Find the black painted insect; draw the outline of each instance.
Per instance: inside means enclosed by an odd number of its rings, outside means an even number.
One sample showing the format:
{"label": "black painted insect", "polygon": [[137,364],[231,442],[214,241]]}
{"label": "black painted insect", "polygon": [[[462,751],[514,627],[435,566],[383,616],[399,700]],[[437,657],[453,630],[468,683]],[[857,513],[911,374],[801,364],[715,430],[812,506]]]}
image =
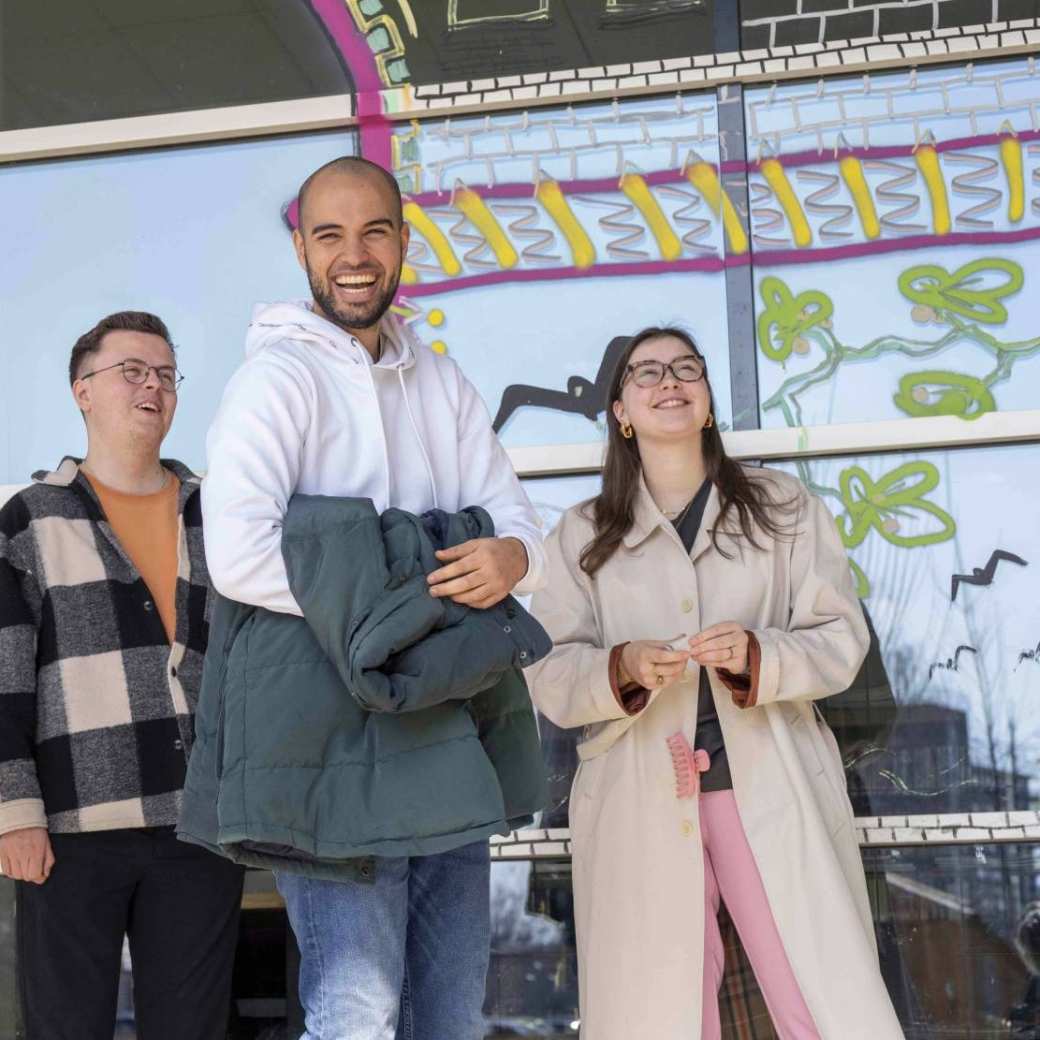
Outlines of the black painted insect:
{"label": "black painted insect", "polygon": [[952,576],[951,587],[951,601],[955,601],[960,583],[965,583],[980,586],[989,586],[993,581],[998,563],[1003,560],[1027,567],[1027,561],[1012,553],[998,549],[993,551],[985,568],[973,568],[972,575],[956,574]]}
{"label": "black painted insect", "polygon": [[949,658],[944,662],[934,662],[930,665],[928,675],[930,681],[935,670],[948,670],[959,671],[960,656],[964,652],[969,652],[973,654],[977,654],[977,649],[969,645],[961,645],[957,647],[953,658]]}
{"label": "black painted insect", "polygon": [[1016,669],[1023,663],[1027,661],[1031,661],[1035,663],[1040,663],[1040,641],[1034,649],[1023,651],[1019,654]]}
{"label": "black painted insect", "polygon": [[493,425],[494,431],[499,432],[508,420],[519,408],[532,406],[547,408],[566,413],[581,415],[594,422],[607,405],[606,394],[616,365],[631,337],[621,336],[611,339],[604,354],[594,381],[578,376],[568,377],[566,391],[556,390],[522,384],[513,384],[505,388]]}

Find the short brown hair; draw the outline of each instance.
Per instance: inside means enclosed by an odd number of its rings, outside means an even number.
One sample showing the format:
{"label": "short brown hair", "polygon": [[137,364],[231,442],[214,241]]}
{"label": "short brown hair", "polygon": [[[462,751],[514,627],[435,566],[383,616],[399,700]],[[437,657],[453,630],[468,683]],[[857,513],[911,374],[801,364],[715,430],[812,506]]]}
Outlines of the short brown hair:
{"label": "short brown hair", "polygon": [[176,352],[168,328],[160,318],[148,312],[130,311],[122,311],[104,317],[91,329],[79,337],[72,349],[69,366],[70,385],[75,383],[85,358],[99,351],[103,337],[108,333],[114,331],[130,331],[157,335],[166,341],[172,352]]}

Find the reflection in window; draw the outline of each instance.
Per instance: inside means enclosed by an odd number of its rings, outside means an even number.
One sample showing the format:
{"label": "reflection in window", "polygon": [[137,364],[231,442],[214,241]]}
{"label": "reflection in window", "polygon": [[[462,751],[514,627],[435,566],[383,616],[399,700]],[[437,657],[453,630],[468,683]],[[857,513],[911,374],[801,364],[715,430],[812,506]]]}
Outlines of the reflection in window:
{"label": "reflection in window", "polygon": [[[908,1040],[1034,1040],[1040,1033],[1040,904],[1037,900],[1037,846],[960,845],[865,850],[864,857],[883,973]],[[493,869],[493,950],[486,1009],[490,1024],[489,1037],[524,1036],[553,1040],[576,1036],[577,989],[570,873],[568,863],[496,864]],[[726,916],[721,920],[727,941],[727,962],[722,1003],[725,1040],[753,1036],[758,1040],[776,1040],[760,993]]]}
{"label": "reflection in window", "polygon": [[875,914],[890,991],[903,990],[903,1019],[907,1040],[974,1040],[984,1038],[1034,1038],[1040,1035],[1040,907],[1037,903],[1037,847],[1032,845],[963,845],[866,851],[865,862],[874,890]]}
{"label": "reflection in window", "polygon": [[851,690],[820,703],[842,746],[851,794],[858,816],[958,814],[963,824],[973,812],[1029,812],[1036,808],[1031,788],[1040,752],[1040,719],[1034,707],[1040,679],[1036,650],[1040,636],[1040,604],[1033,567],[1040,563],[1040,542],[1031,487],[1021,478],[1040,463],[1040,450],[1035,445],[807,461],[790,466],[828,505],[834,514],[862,602],[876,636],[870,654]]}
{"label": "reflection in window", "polygon": [[89,3],[60,0],[0,3],[4,38],[4,88],[0,95],[0,129],[4,130],[338,94],[352,89],[339,57],[307,2],[270,0],[214,5],[196,4],[125,3],[120,0],[99,0]]}

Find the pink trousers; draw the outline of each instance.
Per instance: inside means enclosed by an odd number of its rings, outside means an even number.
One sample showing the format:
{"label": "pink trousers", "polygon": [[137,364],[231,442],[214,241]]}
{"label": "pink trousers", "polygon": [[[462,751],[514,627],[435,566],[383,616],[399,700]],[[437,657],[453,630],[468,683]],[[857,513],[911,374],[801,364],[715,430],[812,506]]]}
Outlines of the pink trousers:
{"label": "pink trousers", "polygon": [[821,1040],[787,958],[771,912],[759,873],[742,827],[732,790],[699,794],[701,832],[703,843],[705,887],[705,926],[702,1029],[701,1040],[718,1040],[722,1037],[718,996],[724,975],[724,949],[717,918],[721,897],[733,921],[761,989],[779,1040]]}

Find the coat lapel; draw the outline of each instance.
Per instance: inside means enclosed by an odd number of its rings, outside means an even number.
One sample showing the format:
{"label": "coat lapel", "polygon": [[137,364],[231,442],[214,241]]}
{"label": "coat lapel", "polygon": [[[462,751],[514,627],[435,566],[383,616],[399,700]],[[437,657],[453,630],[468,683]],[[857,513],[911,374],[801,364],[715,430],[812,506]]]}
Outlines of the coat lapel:
{"label": "coat lapel", "polygon": [[712,543],[712,533],[720,512],[720,501],[717,487],[712,485],[699,529],[690,553],[691,561],[695,562]]}

